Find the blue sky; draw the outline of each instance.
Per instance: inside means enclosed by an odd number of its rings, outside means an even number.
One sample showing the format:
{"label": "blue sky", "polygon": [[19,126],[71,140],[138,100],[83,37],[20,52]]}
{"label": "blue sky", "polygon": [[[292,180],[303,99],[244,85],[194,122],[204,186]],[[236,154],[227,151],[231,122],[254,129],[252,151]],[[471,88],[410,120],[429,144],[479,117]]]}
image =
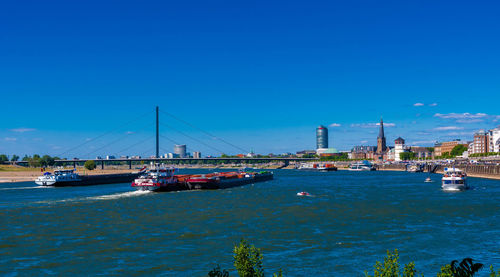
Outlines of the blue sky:
{"label": "blue sky", "polygon": [[187,144],[190,150],[212,155],[220,151],[233,154],[252,149],[259,153],[292,152],[315,148],[315,129],[319,124],[330,125],[330,146],[346,151],[356,144],[376,145],[377,123],[382,116],[387,123],[386,134],[389,142],[400,136],[415,145],[428,146],[433,142],[457,138],[471,140],[474,130],[495,128],[499,123],[500,77],[500,31],[499,4],[493,1],[153,1],[11,1],[2,4],[0,11],[0,81],[3,117],[0,126],[0,153],[24,155],[33,153],[85,157],[109,154],[126,155],[153,153],[154,119],[155,106],[239,147],[229,145],[162,113],[161,138],[162,152],[172,152],[173,141]]}

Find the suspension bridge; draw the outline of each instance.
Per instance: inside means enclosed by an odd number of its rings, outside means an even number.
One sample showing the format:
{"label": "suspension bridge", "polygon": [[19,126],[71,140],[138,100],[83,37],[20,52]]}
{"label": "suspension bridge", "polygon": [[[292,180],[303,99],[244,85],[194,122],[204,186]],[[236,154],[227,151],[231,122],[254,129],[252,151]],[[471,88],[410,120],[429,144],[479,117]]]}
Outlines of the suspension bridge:
{"label": "suspension bridge", "polygon": [[[147,136],[135,141],[131,144],[123,145],[119,151],[111,151],[110,148],[116,148],[118,144],[127,140],[127,139],[136,132],[123,132],[123,128],[128,128],[134,123],[139,121],[143,130],[146,128],[151,130],[151,124],[143,124],[149,120],[144,120],[144,116],[151,116],[150,112],[141,115],[113,129],[92,138],[87,139],[81,143],[67,149],[63,152],[57,155],[58,157],[73,156],[79,156],[87,158],[59,159],[54,160],[56,165],[82,165],[87,161],[92,160],[104,170],[105,165],[114,164],[128,164],[130,169],[135,164],[141,164],[147,162],[159,162],[176,164],[183,163],[215,163],[219,162],[232,163],[246,163],[251,164],[258,163],[281,162],[286,166],[293,162],[307,161],[316,160],[309,158],[261,157],[230,157],[208,158],[195,158],[187,157],[168,158],[160,156],[160,150],[165,153],[170,152],[160,146],[160,139],[167,141],[176,145],[186,145],[160,132],[160,127],[178,134],[192,142],[197,146],[223,155],[225,151],[221,150],[221,145],[244,154],[251,152],[246,149],[201,128],[172,114],[162,110],[157,106],[155,110],[155,132],[153,137],[149,131]],[[174,120],[204,136],[205,140],[196,137],[169,124],[160,121],[160,113]],[[107,151],[116,155],[139,149],[143,150],[144,148],[148,149],[139,154],[123,156],[119,158],[108,158],[104,159],[100,157],[93,159],[88,157]],[[122,134],[112,140],[110,137],[114,134]],[[155,154],[144,157],[141,157],[145,155],[150,154],[153,150]],[[192,151],[191,147],[185,147],[188,152]],[[22,164],[28,162],[21,161],[17,164]],[[87,152],[82,152],[82,149],[87,149]],[[110,139],[104,140],[105,136]],[[215,141],[219,145],[214,145]],[[80,152],[80,156],[75,154]]]}

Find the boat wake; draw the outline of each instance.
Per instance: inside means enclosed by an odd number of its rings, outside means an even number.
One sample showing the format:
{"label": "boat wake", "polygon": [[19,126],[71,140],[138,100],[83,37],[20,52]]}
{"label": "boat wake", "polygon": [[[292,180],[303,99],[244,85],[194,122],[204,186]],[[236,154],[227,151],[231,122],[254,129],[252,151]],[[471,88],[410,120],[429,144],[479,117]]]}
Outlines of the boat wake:
{"label": "boat wake", "polygon": [[20,187],[4,188],[0,188],[0,190],[14,190],[31,189],[39,189],[52,188],[54,187],[46,186],[32,186],[30,187]]}
{"label": "boat wake", "polygon": [[130,192],[117,193],[113,194],[96,196],[86,197],[71,198],[67,199],[53,200],[49,200],[33,202],[36,204],[49,204],[68,203],[79,202],[105,200],[116,200],[116,199],[132,197],[144,195],[152,192],[148,191],[128,191]]}
{"label": "boat wake", "polygon": [[112,200],[122,198],[133,197],[143,195],[150,193],[151,193],[151,191],[143,190],[137,190],[135,191],[131,191],[122,193],[118,193],[114,194],[97,196],[89,197],[84,198],[84,200]]}

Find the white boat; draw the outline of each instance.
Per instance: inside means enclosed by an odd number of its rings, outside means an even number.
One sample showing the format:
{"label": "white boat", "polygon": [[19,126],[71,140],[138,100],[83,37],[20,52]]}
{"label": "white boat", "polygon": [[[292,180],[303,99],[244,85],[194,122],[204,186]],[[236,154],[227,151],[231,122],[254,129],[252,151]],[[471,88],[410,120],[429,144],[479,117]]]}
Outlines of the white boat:
{"label": "white boat", "polygon": [[434,181],[429,177],[427,177],[424,181],[424,182],[429,183],[430,183]]}
{"label": "white boat", "polygon": [[407,172],[414,172],[412,173],[418,172],[422,172],[423,170],[420,165],[416,164],[413,164],[408,167],[407,168]]}
{"label": "white boat", "polygon": [[375,170],[375,169],[371,163],[367,161],[363,161],[361,162],[357,162],[350,165],[349,170],[350,171],[371,171]]}
{"label": "white boat", "polygon": [[444,190],[453,191],[457,191],[464,190],[469,188],[467,182],[467,177],[466,173],[459,169],[455,168],[444,168],[444,174],[442,178],[442,189]]}
{"label": "white boat", "polygon": [[81,181],[81,177],[76,173],[74,169],[66,170],[60,169],[62,170],[55,170],[53,175],[49,172],[45,172],[42,176],[38,177],[35,181],[36,184],[42,186],[53,186],[57,184],[58,185],[63,185],[66,183],[72,183],[79,182]]}
{"label": "white boat", "polygon": [[297,168],[298,170],[315,171],[337,171],[337,167],[335,167],[335,165],[331,163],[301,163],[299,167]]}

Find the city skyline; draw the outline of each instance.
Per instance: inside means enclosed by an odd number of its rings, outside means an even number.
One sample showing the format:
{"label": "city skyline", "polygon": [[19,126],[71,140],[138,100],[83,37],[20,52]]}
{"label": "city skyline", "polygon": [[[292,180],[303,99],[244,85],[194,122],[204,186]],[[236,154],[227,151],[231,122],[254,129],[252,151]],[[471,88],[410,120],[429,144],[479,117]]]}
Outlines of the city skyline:
{"label": "city skyline", "polygon": [[[498,72],[500,39],[493,35],[500,26],[496,13],[499,3],[469,5],[455,2],[375,3],[362,1],[358,3],[311,3],[305,6],[297,2],[213,3],[152,3],[148,5],[114,4],[89,1],[86,5],[49,2],[27,6],[14,2],[5,4],[0,21],[3,27],[0,31],[2,62],[0,66],[0,90],[5,104],[2,111],[7,118],[0,126],[0,153],[21,155],[38,153],[56,155],[110,131],[116,131],[70,154],[74,156],[113,154],[143,141],[123,155],[138,155],[154,147],[154,121],[155,106],[241,148],[261,154],[291,152],[315,148],[315,129],[319,124],[329,127],[330,147],[348,151],[354,145],[376,145],[377,123],[383,116],[388,145],[398,137],[403,137],[409,145],[430,146],[435,142],[454,139],[471,140],[474,132],[480,129],[491,129],[500,125],[498,110],[500,82]],[[216,148],[231,155],[243,152],[163,114],[160,129],[163,136],[207,155],[219,154]],[[174,142],[160,137],[162,149],[172,151]],[[119,127],[136,118],[141,118],[125,128]],[[200,141],[187,138],[173,128]]]}

